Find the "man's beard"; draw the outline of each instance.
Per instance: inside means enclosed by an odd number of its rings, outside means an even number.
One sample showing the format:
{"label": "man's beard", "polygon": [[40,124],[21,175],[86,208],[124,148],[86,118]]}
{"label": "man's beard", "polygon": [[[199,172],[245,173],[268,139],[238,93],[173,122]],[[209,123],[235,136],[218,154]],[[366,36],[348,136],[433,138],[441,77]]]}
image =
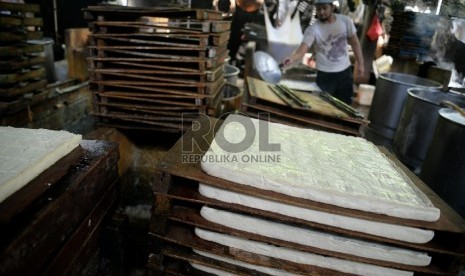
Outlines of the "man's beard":
{"label": "man's beard", "polygon": [[327,22],[329,19],[329,17],[325,17],[327,18],[318,18],[319,21],[325,23],[323,22]]}

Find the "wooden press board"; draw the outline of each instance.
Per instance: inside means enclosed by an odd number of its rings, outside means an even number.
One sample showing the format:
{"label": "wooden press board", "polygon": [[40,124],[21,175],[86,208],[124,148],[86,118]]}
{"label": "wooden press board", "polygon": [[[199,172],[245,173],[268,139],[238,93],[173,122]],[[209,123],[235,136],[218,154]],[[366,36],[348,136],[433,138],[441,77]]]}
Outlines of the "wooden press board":
{"label": "wooden press board", "polygon": [[[311,91],[305,92],[301,91],[293,90],[297,96],[298,96],[309,104],[311,108],[310,109],[306,109],[295,106],[293,108],[301,110],[307,110],[311,112],[323,115],[340,118],[352,118],[351,116],[344,112],[340,110]],[[290,106],[278,97],[269,87],[270,84],[261,80],[252,77],[248,77],[247,80],[249,92],[251,97],[259,99],[273,103],[278,104],[285,106],[290,107]]]}

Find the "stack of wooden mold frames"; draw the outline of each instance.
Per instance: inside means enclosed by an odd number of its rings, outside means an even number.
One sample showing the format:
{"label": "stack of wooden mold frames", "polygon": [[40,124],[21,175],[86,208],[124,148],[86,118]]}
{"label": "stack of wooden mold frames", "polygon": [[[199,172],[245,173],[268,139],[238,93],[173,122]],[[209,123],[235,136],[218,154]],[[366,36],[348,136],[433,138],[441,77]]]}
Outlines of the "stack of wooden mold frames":
{"label": "stack of wooden mold frames", "polygon": [[82,136],[63,131],[55,131],[43,129],[32,129],[5,127],[0,127],[0,228],[2,235],[0,242],[0,275],[77,275],[90,274],[89,263],[99,255],[101,239],[101,235],[104,230],[104,222],[109,219],[116,208],[120,191],[120,183],[117,164],[119,157],[117,144],[108,141],[82,140]]}
{"label": "stack of wooden mold frames", "polygon": [[[225,137],[232,144],[244,138],[244,127],[250,119],[231,114],[220,127],[220,135],[214,136],[219,127],[212,128],[198,148],[185,147],[193,141],[201,141],[196,132],[187,132],[165,157],[157,172],[153,186],[155,197],[150,235],[154,238],[148,265],[154,274],[164,271],[176,275],[275,275],[455,275],[462,269],[465,258],[463,243],[465,231],[463,219],[394,157],[361,138],[291,127],[272,123],[268,125],[270,141],[280,145],[280,150],[273,152],[260,152],[257,137],[250,148],[235,154],[229,154],[219,146],[221,137]],[[207,119],[202,124],[214,125],[215,121]],[[258,131],[258,121],[254,119],[253,124]]]}
{"label": "stack of wooden mold frames", "polygon": [[190,122],[201,114],[217,115],[219,111],[224,83],[224,62],[228,55],[227,44],[229,38],[230,22],[222,20],[221,13],[209,10],[198,10],[175,8],[137,8],[106,6],[90,6],[85,11],[85,17],[90,21],[91,39],[89,66],[91,89],[94,94],[94,109],[102,124],[122,128],[130,128],[177,132],[181,131],[190,126]]}
{"label": "stack of wooden mold frames", "polygon": [[39,5],[31,4],[23,4],[0,2],[0,115],[9,112],[13,112],[16,106],[22,102],[27,101],[25,95],[39,91],[47,85],[47,80],[45,79],[46,71],[44,67],[45,60],[44,51],[44,45],[34,42],[43,38],[43,33],[40,29],[43,24],[42,18],[38,17],[40,10]]}

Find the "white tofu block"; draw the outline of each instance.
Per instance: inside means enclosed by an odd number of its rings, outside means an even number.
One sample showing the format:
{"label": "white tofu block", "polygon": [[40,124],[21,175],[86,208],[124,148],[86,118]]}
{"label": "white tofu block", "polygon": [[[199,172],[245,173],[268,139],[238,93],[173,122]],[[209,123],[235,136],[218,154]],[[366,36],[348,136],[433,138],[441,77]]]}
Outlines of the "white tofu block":
{"label": "white tofu block", "polygon": [[[371,143],[361,138],[348,136],[260,121],[239,115],[231,115],[226,118],[210,147],[201,160],[201,168],[210,175],[238,183],[284,194],[347,208],[382,214],[402,218],[436,222],[441,213],[422,192],[413,184],[411,180]],[[278,147],[277,151],[263,151],[266,144],[274,144]],[[234,144],[235,149],[245,146],[238,152],[234,153],[232,148],[226,148],[226,144]],[[248,144],[249,138],[252,143]],[[265,139],[267,134],[269,139]]]}
{"label": "white tofu block", "polygon": [[63,157],[65,156],[78,146],[82,139],[81,135],[77,135],[64,131],[55,131],[43,129],[30,129],[7,127],[0,127],[0,202],[1,202],[24,186]]}
{"label": "white tofu block", "polygon": [[271,212],[308,221],[336,227],[344,229],[407,242],[416,243],[426,243],[433,239],[434,235],[434,231],[385,223],[338,215],[287,204],[235,192],[200,183],[198,189],[200,194],[206,197],[229,203],[237,204],[257,209]]}
{"label": "white tofu block", "polygon": [[424,253],[394,247],[350,238],[333,234],[307,229],[261,219],[254,217],[216,209],[204,206],[201,210],[201,216],[209,221],[235,229],[262,236],[326,250],[365,258],[416,266],[425,266],[429,265],[431,261],[431,257]]}
{"label": "white tofu block", "polygon": [[360,275],[383,276],[402,276],[413,275],[413,272],[406,271],[357,262],[344,260],[295,250],[283,247],[279,247],[259,242],[248,240],[241,238],[210,231],[199,228],[195,228],[195,232],[197,236],[203,239],[233,248],[239,249],[253,253],[297,263],[321,267],[346,273],[350,273]]}

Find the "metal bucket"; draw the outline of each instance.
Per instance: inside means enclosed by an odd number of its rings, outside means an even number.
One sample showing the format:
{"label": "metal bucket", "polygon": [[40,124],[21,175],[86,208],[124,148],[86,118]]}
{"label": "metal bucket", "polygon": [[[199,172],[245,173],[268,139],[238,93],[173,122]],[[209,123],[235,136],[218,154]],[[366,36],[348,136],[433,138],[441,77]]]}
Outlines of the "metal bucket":
{"label": "metal bucket", "polygon": [[463,217],[465,217],[465,121],[465,117],[461,116],[457,111],[451,109],[445,108],[439,111],[439,116],[434,136],[428,151],[421,170],[420,178],[428,185],[454,209]]}
{"label": "metal bucket", "polygon": [[235,85],[237,84],[238,76],[240,71],[237,67],[227,64],[226,63],[224,70],[224,76],[227,82]]}
{"label": "metal bucket", "polygon": [[414,170],[419,170],[428,150],[428,148],[431,142],[439,115],[438,111],[442,108],[439,104],[443,101],[450,101],[461,107],[465,107],[465,96],[461,96],[453,93],[446,93],[441,91],[418,88],[410,88],[408,91],[408,96],[403,109],[393,144],[393,150],[401,161]]}
{"label": "metal bucket", "polygon": [[223,96],[222,103],[223,107],[222,110],[222,114],[233,112],[239,110],[242,102],[242,98],[243,94],[241,89],[237,86],[229,83],[227,83],[223,86],[222,90]]}
{"label": "metal bucket", "polygon": [[417,87],[426,89],[431,88],[439,89],[443,87],[440,83],[411,75],[400,73],[382,73],[377,81],[375,92],[369,114],[368,118],[370,122],[369,128],[373,132],[383,137],[390,139],[394,138],[407,95],[408,88]]}

